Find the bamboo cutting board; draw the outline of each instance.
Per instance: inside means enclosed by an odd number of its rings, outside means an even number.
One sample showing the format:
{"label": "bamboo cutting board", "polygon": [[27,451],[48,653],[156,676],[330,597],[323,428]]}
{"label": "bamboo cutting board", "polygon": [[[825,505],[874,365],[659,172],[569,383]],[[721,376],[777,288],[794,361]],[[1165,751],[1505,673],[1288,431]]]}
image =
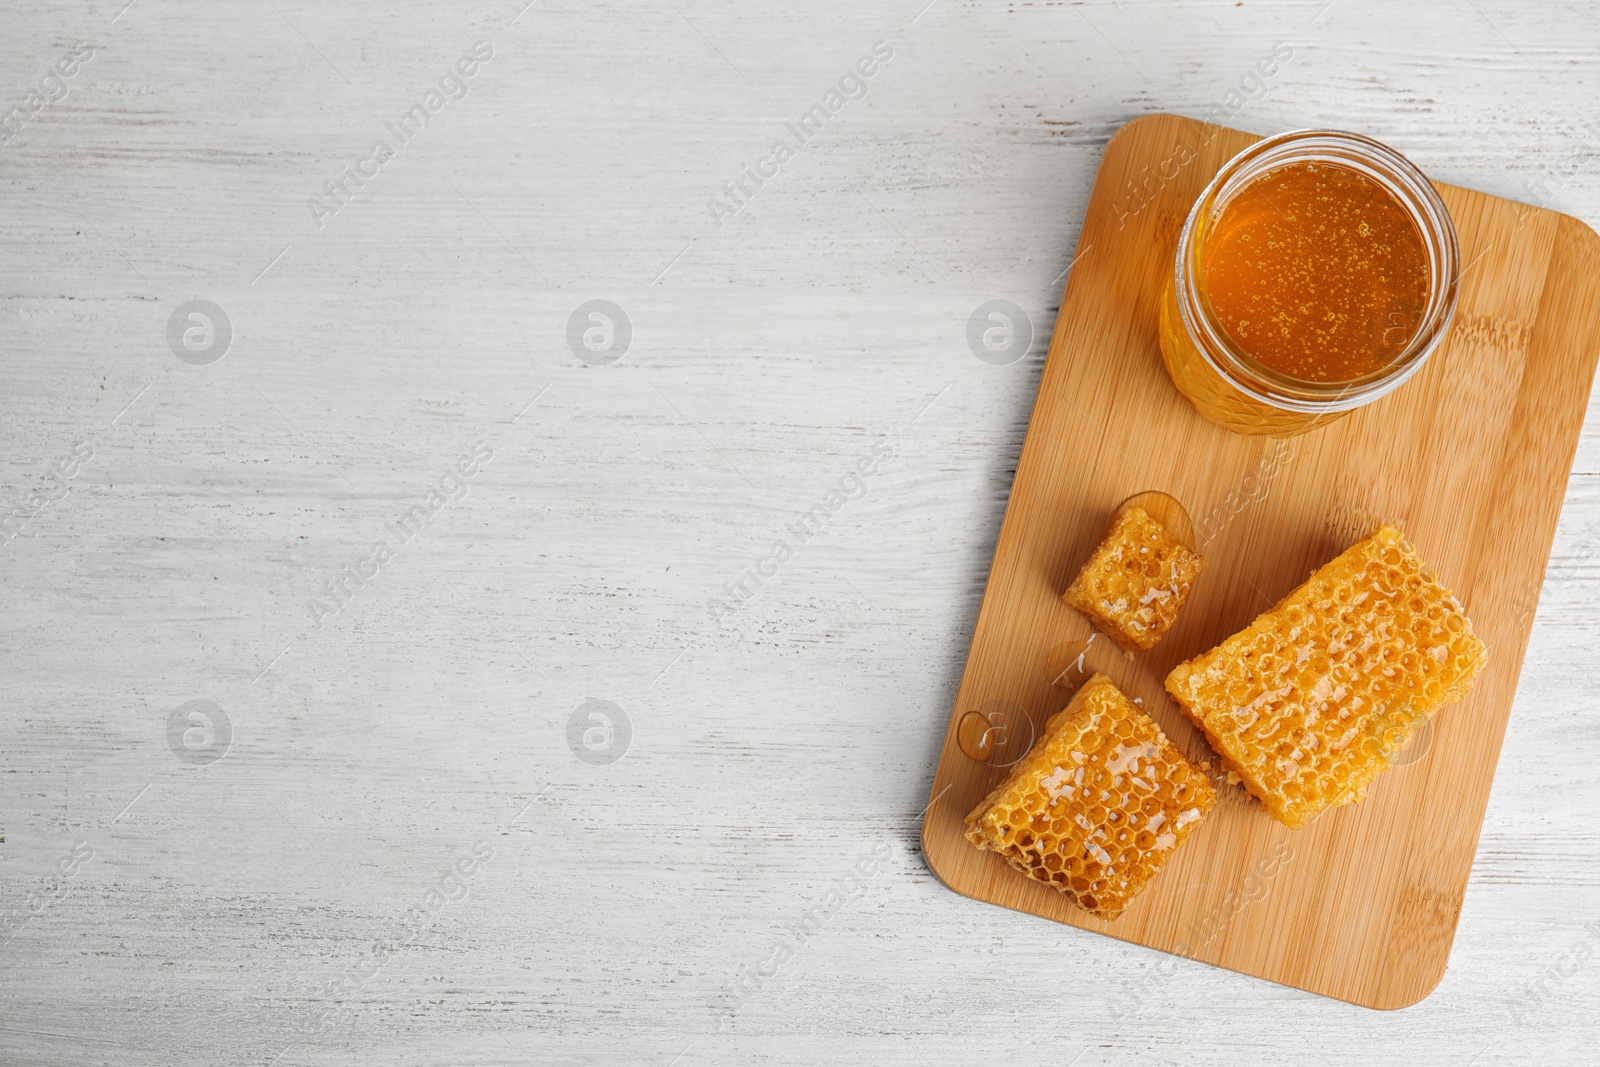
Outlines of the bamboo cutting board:
{"label": "bamboo cutting board", "polygon": [[[930,869],[951,889],[972,897],[1365,1006],[1397,1009],[1426,997],[1445,969],[1600,348],[1600,236],[1573,218],[1452,186],[1437,186],[1458,227],[1464,271],[1456,324],[1424,369],[1395,393],[1325,428],[1285,441],[1237,436],[1200,418],[1169,382],[1157,349],[1158,304],[1188,209],[1221,164],[1257,138],[1238,131],[1162,114],[1129,122],[1106,147],[1048,354],[921,835]],[[1381,520],[1397,524],[1464,605],[1490,652],[1489,663],[1467,700],[1441,710],[1358,805],[1332,809],[1300,832],[1276,824],[1242,788],[1221,783],[1217,808],[1119,920],[1097,920],[963,840],[963,820],[1071,693],[1052,681],[1093,631],[1059,600],[1122,499],[1146,489],[1171,492],[1192,515],[1209,564],[1172,632],[1151,652],[1127,655],[1103,638],[1090,643],[1082,665],[1108,673],[1192,757],[1211,753],[1162,688],[1168,670],[1240,629]],[[961,750],[956,727],[969,711],[994,724],[994,751],[980,762]]]}

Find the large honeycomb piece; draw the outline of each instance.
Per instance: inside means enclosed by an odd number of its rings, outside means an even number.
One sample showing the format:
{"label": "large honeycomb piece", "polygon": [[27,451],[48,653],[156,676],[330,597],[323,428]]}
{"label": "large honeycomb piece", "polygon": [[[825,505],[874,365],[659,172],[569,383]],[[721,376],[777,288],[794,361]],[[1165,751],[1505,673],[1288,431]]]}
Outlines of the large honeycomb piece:
{"label": "large honeycomb piece", "polygon": [[1202,729],[1224,763],[1280,822],[1297,829],[1330,806],[1359,802],[1373,778],[1390,765],[1417,728],[1440,707],[1463,698],[1485,661],[1486,650],[1456,598],[1435,579],[1397,529],[1386,525],[1318,570],[1270,611],[1214,649],[1174,668],[1165,685],[1191,720]]}
{"label": "large honeycomb piece", "polygon": [[1214,805],[1216,794],[1207,777],[1176,749],[1157,726],[1100,673],[1086,682],[1068,706],[1049,720],[1043,737],[1009,775],[966,819],[966,837],[981,848],[1000,853],[1015,869],[1064,893],[1079,906],[1103,918],[1116,918]]}
{"label": "large honeycomb piece", "polygon": [[1179,611],[1203,567],[1205,559],[1177,539],[1144,510],[1135,505],[1116,515],[1106,536],[1062,598],[1127,651],[1151,649],[1175,622]]}

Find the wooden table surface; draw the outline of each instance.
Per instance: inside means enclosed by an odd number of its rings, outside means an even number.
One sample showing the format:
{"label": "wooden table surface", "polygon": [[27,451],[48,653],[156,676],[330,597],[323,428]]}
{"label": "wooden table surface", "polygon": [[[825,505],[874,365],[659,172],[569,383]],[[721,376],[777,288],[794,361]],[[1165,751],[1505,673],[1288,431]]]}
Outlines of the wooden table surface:
{"label": "wooden table surface", "polygon": [[[1600,1016],[1600,787],[1593,679],[1600,584],[1600,446],[1591,405],[1535,623],[1449,970],[1434,995],[1401,1013],[1367,1011],[956,897],[925,869],[916,834],[1090,182],[1109,134],[1136,115],[1167,110],[1259,132],[1326,124],[1380,136],[1439,179],[1600,221],[1600,14],[1593,5],[1308,3],[1010,5],[818,2],[791,10],[695,0],[408,5],[118,1],[17,7],[0,36],[0,650],[0,1064],[1297,1064],[1582,1062]],[[981,338],[991,300],[1021,308],[1016,335]]]}

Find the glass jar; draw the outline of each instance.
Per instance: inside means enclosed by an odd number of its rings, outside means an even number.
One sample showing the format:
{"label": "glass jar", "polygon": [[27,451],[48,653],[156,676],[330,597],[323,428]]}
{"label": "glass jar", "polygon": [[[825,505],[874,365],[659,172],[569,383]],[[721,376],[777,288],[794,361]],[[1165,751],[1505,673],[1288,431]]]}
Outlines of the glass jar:
{"label": "glass jar", "polygon": [[[1418,371],[1444,337],[1453,318],[1459,290],[1459,255],[1455,230],[1447,209],[1426,177],[1403,156],[1379,142],[1357,134],[1330,130],[1303,130],[1263,139],[1237,155],[1218,172],[1191,210],[1179,237],[1174,268],[1161,304],[1160,343],[1164,363],[1177,388],[1203,416],[1238,433],[1289,437],[1325,424],[1392,391]],[[1402,348],[1374,370],[1348,380],[1312,381],[1282,373],[1248,354],[1220,324],[1208,297],[1203,269],[1208,238],[1236,196],[1256,179],[1295,164],[1325,164],[1352,170],[1392,197],[1419,232],[1427,263],[1427,290]]]}

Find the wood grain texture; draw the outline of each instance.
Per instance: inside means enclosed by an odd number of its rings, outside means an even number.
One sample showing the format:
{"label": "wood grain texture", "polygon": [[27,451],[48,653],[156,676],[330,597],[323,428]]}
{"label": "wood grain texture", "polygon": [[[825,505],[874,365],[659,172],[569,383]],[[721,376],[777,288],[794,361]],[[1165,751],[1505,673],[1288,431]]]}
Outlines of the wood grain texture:
{"label": "wood grain texture", "polygon": [[[957,896],[929,873],[916,838],[1090,187],[1110,136],[1141,113],[1211,114],[1237,92],[1227,124],[1265,134],[1308,125],[1354,128],[1400,147],[1434,178],[1600,220],[1593,100],[1600,83],[1600,24],[1587,4],[1255,0],[1014,4],[824,0],[789,7],[707,0],[487,0],[474,4],[47,0],[9,7],[0,37],[0,108],[16,106],[64,51],[87,39],[96,55],[0,155],[0,507],[48,486],[43,471],[85,440],[96,457],[0,556],[0,917],[25,906],[80,841],[95,855],[0,951],[0,1062],[36,1065],[703,1065],[1031,1063],[1049,1052],[1079,1067],[1416,1064],[1583,1062],[1600,1022],[1600,961],[1585,958],[1600,911],[1600,781],[1592,679],[1600,618],[1600,408],[1591,402],[1527,656],[1445,982],[1416,1008],[1381,1014]],[[309,629],[306,602],[455,459],[482,426],[497,456],[325,629]],[[317,230],[305,204],[480,36],[497,55],[354,202]],[[879,39],[897,56],[812,144],[719,229],[705,204]],[[705,607],[887,435],[896,456],[737,616],[716,624]],[[318,1026],[311,994],[345,975],[481,839],[497,849],[460,898]],[[892,857],[719,1029],[724,991],[880,842]],[[196,296],[223,305],[236,326],[232,350],[209,368],[179,363],[163,333],[172,309]],[[616,702],[632,718],[632,749],[610,767],[579,763],[565,741],[568,716],[590,697]],[[584,366],[566,345],[567,317],[597,296],[627,309],[634,347],[611,367]],[[232,750],[209,767],[179,763],[165,739],[170,712],[209,696],[232,718]],[[964,337],[973,309],[999,297],[1026,309],[1037,343],[1013,365],[980,363]],[[1248,75],[1280,40],[1295,53],[1262,87]]]}
{"label": "wood grain texture", "polygon": [[[1438,187],[1455,221],[1466,267],[1455,325],[1421,372],[1395,393],[1332,424],[1282,442],[1234,434],[1200,417],[1171,384],[1157,350],[1157,310],[1187,211],[1217,170],[1255,137],[1173,115],[1133,120],[1110,140],[1090,197],[1079,249],[1043,374],[924,824],[923,849],[934,872],[959,893],[1376,1009],[1408,1006],[1434,990],[1445,969],[1532,620],[1522,593],[1542,580],[1600,349],[1600,236],[1573,218],[1446,185]],[[1170,493],[1196,518],[1208,563],[1178,622],[1153,652],[1132,655],[1104,641],[1088,645],[1085,669],[1107,672],[1195,759],[1216,759],[1162,688],[1172,666],[1221,642],[1380,522],[1398,525],[1465,606],[1491,656],[1466,700],[1439,713],[1399,767],[1379,775],[1362,804],[1330,810],[1299,832],[1279,826],[1238,786],[1225,786],[1217,808],[1140,898],[1114,921],[1092,916],[963,839],[962,818],[1008,771],[961,751],[956,724],[975,709],[1004,704],[1023,709],[1035,733],[1066,701],[1053,678],[1052,649],[1086,638],[1088,623],[1060,600],[1121,501],[1150,489]]]}

